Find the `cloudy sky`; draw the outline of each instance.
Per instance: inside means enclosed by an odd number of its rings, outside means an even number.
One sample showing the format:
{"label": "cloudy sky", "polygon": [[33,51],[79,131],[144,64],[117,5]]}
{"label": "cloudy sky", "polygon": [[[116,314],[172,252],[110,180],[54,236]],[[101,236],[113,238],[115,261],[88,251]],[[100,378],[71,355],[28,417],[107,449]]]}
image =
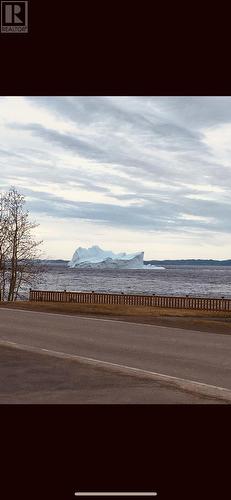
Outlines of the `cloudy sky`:
{"label": "cloudy sky", "polygon": [[87,247],[96,244],[105,249],[130,252],[144,250],[146,259],[185,258],[231,258],[231,97],[0,97],[0,191],[14,186],[26,196],[27,205],[32,217],[40,224],[36,235],[44,240],[43,249],[45,257],[70,259],[77,245]]}

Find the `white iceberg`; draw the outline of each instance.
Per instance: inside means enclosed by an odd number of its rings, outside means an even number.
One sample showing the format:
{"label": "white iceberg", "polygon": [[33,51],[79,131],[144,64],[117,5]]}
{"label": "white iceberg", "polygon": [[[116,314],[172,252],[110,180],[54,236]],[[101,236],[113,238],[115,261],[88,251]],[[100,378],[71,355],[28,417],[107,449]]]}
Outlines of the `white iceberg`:
{"label": "white iceberg", "polygon": [[164,269],[163,267],[151,265],[144,265],[143,261],[144,257],[144,252],[140,252],[129,254],[124,253],[126,252],[115,254],[114,252],[102,250],[99,246],[93,246],[89,248],[84,248],[80,247],[75,251],[71,260],[68,264],[70,268],[77,268],[122,269]]}

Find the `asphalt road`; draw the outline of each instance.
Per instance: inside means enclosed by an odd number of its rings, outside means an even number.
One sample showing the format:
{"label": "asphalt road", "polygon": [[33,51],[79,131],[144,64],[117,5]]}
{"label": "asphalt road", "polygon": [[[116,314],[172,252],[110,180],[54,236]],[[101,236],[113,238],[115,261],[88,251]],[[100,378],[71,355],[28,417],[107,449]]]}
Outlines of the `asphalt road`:
{"label": "asphalt road", "polygon": [[219,403],[217,399],[210,399],[165,386],[153,380],[145,380],[92,366],[87,366],[72,360],[58,358],[41,354],[0,346],[0,404],[7,404],[132,404],[194,404]]}
{"label": "asphalt road", "polygon": [[231,336],[204,333],[151,325],[142,325],[125,322],[76,316],[70,316],[0,308],[0,339],[30,346],[72,354],[146,370],[231,389]]}

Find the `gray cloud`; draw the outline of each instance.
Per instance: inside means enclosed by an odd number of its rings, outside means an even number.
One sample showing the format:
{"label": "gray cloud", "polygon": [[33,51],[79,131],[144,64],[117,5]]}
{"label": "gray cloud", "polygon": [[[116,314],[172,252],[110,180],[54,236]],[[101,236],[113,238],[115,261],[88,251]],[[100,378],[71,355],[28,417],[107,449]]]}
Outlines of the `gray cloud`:
{"label": "gray cloud", "polygon": [[161,105],[164,98],[157,98],[149,99],[150,106],[140,106],[146,102],[144,97],[130,98],[131,106],[124,106],[126,103],[125,98],[121,97],[111,98],[98,96],[96,97],[28,97],[27,99],[34,104],[51,111],[61,118],[69,120],[77,125],[85,124],[93,126],[97,129],[105,128],[113,133],[123,130],[128,133],[138,133],[159,147],[175,151],[185,149],[192,151],[208,151],[206,147],[201,141],[203,137],[200,131],[190,129],[188,125],[177,123],[173,118],[169,119],[170,113],[166,117],[164,113],[157,112],[156,107]]}
{"label": "gray cloud", "polygon": [[[176,122],[180,122],[184,126],[189,126],[193,129],[198,129],[216,126],[219,124],[231,123],[231,96],[172,96],[170,97],[162,97],[158,98],[158,103],[159,107],[169,118],[173,117]],[[156,98],[147,98],[151,103],[156,102]]]}
{"label": "gray cloud", "polygon": [[[0,144],[0,167],[4,185],[13,178],[21,180],[25,194],[33,198],[28,203],[33,213],[43,213],[58,217],[96,221],[100,224],[151,231],[217,231],[230,232],[231,204],[229,193],[231,186],[231,168],[216,159],[208,146],[204,142],[204,128],[231,122],[231,98],[179,97],[28,97],[27,101],[35,107],[48,111],[53,117],[73,125],[71,133],[61,132],[38,122],[8,123],[9,130],[23,133],[24,142],[18,142],[14,150]],[[81,188],[111,197],[111,203],[97,203],[93,201],[73,201],[52,195],[52,187],[54,183],[67,188]],[[31,136],[40,140],[36,147],[30,147],[26,140]],[[207,185],[222,188],[221,194],[207,190]],[[50,193],[41,192],[41,187],[44,183],[50,189]],[[113,188],[120,188],[121,192],[113,192]],[[204,217],[204,219],[190,219],[190,217]],[[205,199],[209,192],[212,199]],[[194,194],[198,199],[191,199]],[[125,201],[128,206],[121,206]]]}
{"label": "gray cloud", "polygon": [[[143,203],[125,207],[113,204],[90,202],[71,201],[62,197],[43,192],[27,189],[23,189],[24,194],[32,198],[28,203],[29,208],[33,213],[51,215],[56,218],[81,219],[106,225],[113,227],[119,227],[149,231],[183,231],[198,230],[222,232],[226,231],[230,231],[231,219],[231,205],[202,200],[188,200],[186,205],[182,198],[174,202],[170,200],[159,199],[155,200],[145,199]],[[204,217],[204,220],[193,220],[181,218],[183,214],[193,216]]]}
{"label": "gray cloud", "polygon": [[120,141],[110,142],[102,147],[101,148],[95,144],[89,141],[83,140],[69,134],[60,133],[37,124],[20,125],[14,124],[10,124],[9,127],[13,129],[18,129],[27,131],[43,139],[51,144],[55,144],[63,149],[95,162],[101,162],[106,164],[117,165],[123,169],[127,167],[147,172],[153,171],[160,176],[168,175],[172,169],[168,164],[156,158],[151,159],[143,151],[143,157],[138,158],[132,151],[127,152],[126,148],[121,147]]}

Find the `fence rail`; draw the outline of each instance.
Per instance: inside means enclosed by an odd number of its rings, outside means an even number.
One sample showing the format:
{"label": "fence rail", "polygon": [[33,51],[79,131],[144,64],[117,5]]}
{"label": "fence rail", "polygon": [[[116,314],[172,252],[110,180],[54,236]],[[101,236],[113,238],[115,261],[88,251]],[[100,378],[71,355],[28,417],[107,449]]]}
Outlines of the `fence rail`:
{"label": "fence rail", "polygon": [[29,300],[37,302],[63,302],[68,303],[91,304],[125,305],[134,306],[142,306],[166,308],[199,310],[214,311],[231,311],[231,299],[219,298],[196,297],[180,296],[176,297],[170,296],[142,295],[101,293],[93,292],[78,292],[56,291],[50,291],[30,290]]}

